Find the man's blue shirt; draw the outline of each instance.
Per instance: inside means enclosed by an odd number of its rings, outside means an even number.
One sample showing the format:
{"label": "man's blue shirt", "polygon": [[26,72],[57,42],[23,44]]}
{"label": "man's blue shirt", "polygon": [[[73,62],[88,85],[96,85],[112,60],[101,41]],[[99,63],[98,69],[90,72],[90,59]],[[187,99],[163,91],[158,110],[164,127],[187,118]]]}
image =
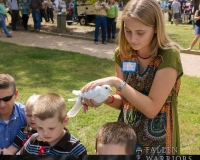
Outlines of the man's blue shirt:
{"label": "man's blue shirt", "polygon": [[11,117],[8,123],[9,124],[5,123],[0,117],[0,148],[6,148],[10,146],[14,140],[14,139],[22,126],[23,128],[26,124],[25,112],[24,111],[25,106],[22,104],[15,102],[13,108],[12,116]]}

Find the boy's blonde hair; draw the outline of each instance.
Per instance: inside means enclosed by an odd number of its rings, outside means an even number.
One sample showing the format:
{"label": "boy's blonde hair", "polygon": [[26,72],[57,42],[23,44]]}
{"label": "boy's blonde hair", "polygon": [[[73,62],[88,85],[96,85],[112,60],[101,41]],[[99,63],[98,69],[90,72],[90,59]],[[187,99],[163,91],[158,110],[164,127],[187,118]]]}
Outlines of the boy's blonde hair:
{"label": "boy's blonde hair", "polygon": [[122,14],[122,18],[120,31],[119,38],[119,52],[124,56],[129,56],[132,54],[132,50],[130,45],[126,39],[124,31],[124,20],[127,19],[136,19],[148,26],[154,27],[156,32],[152,40],[150,45],[151,47],[150,49],[152,57],[156,57],[157,54],[159,49],[164,50],[173,48],[179,51],[180,53],[180,46],[172,41],[168,36],[165,29],[164,17],[161,8],[156,0],[130,0],[125,7]]}
{"label": "boy's blonde hair", "polygon": [[45,120],[49,118],[53,118],[56,114],[58,118],[58,121],[62,123],[63,121],[66,117],[66,107],[65,100],[60,95],[53,93],[48,93],[43,95],[42,95],[38,98],[33,107],[33,116],[38,118],[42,120]]}
{"label": "boy's blonde hair", "polygon": [[135,147],[136,141],[136,136],[135,132],[132,127],[127,124],[126,124],[122,122],[108,122],[100,127],[97,132],[96,137],[96,145],[95,143],[96,150],[97,152],[97,149],[98,143],[105,144],[112,144],[121,145],[125,147],[126,154],[129,155],[133,155]]}
{"label": "boy's blonde hair", "polygon": [[26,102],[25,107],[26,110],[31,109],[33,109],[33,106],[36,101],[40,95],[34,94],[30,96]]}

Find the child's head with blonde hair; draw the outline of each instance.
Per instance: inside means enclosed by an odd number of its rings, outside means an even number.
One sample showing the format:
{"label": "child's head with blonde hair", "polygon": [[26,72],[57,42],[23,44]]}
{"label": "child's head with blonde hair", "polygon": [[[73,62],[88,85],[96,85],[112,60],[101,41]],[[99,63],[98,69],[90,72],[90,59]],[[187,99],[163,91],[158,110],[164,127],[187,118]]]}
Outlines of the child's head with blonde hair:
{"label": "child's head with blonde hair", "polygon": [[67,124],[69,119],[66,114],[67,114],[65,100],[60,95],[53,93],[48,93],[43,95],[42,95],[39,97],[34,105],[33,110],[33,116],[37,126],[37,131],[39,135],[40,138],[44,141],[48,142],[50,146],[52,146],[56,144],[65,134],[66,131],[64,129]]}
{"label": "child's head with blonde hair", "polygon": [[63,122],[63,121],[66,117],[66,105],[64,100],[60,95],[53,93],[46,93],[48,94],[41,95],[38,99],[34,105],[33,116],[38,118],[42,120],[45,120],[49,118],[53,118],[53,117],[57,116],[59,122]]}
{"label": "child's head with blonde hair", "polygon": [[34,94],[30,96],[26,102],[25,107],[25,111],[26,119],[27,123],[29,126],[30,127],[33,129],[36,129],[36,126],[32,115],[33,107],[34,104],[40,95]]}

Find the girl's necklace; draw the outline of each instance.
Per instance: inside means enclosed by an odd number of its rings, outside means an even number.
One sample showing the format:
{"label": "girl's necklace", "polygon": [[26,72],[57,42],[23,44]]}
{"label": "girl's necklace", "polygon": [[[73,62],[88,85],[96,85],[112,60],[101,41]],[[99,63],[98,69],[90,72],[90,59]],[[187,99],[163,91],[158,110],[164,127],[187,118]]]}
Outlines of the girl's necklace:
{"label": "girl's necklace", "polygon": [[148,59],[152,56],[151,55],[147,57],[143,57],[138,54],[136,50],[136,55],[142,59]]}

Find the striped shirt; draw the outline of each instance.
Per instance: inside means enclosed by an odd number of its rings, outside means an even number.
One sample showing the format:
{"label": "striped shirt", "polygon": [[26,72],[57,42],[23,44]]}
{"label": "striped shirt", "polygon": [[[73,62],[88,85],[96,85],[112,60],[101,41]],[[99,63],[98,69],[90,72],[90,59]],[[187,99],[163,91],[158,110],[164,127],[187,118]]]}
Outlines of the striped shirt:
{"label": "striped shirt", "polygon": [[8,123],[4,122],[0,117],[0,148],[6,148],[10,146],[14,140],[20,129],[22,127],[26,125],[26,121],[24,109],[25,106],[22,104],[15,102],[13,106],[13,112],[10,119]]}
{"label": "striped shirt", "polygon": [[17,154],[18,155],[86,155],[87,153],[85,146],[76,138],[72,135],[71,135],[69,131],[65,127],[66,132],[64,136],[53,146],[52,147],[46,142],[38,140],[38,133],[32,135],[25,144],[22,148]]}
{"label": "striped shirt", "polygon": [[22,127],[18,133],[12,144],[13,146],[19,149],[21,149],[26,142],[31,136],[32,134],[37,133],[37,130],[30,129],[32,128],[27,125],[26,127]]}

